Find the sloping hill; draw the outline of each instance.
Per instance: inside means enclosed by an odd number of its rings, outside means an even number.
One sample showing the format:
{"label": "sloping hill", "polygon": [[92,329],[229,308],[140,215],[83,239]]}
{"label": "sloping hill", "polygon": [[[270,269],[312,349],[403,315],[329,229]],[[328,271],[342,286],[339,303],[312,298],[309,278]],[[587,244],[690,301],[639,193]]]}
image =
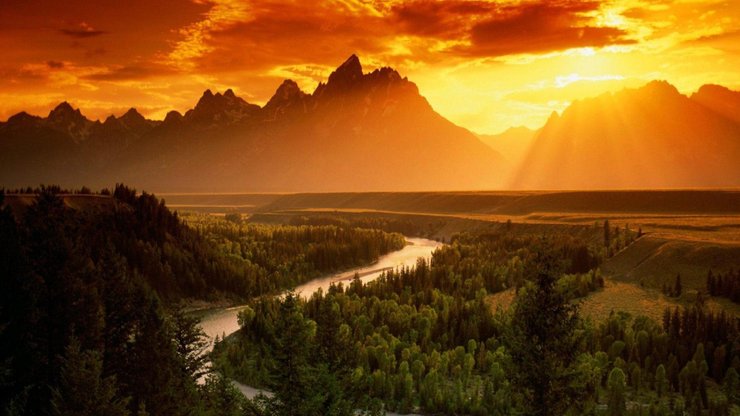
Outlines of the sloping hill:
{"label": "sloping hill", "polygon": [[648,235],[641,238],[616,255],[605,262],[602,267],[604,274],[616,280],[640,284],[650,288],[660,289],[664,285],[673,285],[678,274],[680,274],[683,287],[688,289],[705,290],[707,273],[710,269],[716,272],[725,272],[731,268],[737,268],[739,264],[740,252],[740,244],[725,244],[714,242],[668,239]]}

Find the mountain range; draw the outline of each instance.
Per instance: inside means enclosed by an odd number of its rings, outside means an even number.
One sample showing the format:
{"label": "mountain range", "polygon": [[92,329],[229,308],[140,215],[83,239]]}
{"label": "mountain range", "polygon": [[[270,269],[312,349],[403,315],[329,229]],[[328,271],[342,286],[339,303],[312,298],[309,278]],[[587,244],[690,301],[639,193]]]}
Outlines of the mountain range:
{"label": "mountain range", "polygon": [[229,90],[222,93],[205,92],[194,107],[183,114],[172,111],[161,121],[147,120],[133,108],[121,117],[110,116],[104,122],[90,121],[68,103],[61,103],[45,119],[20,112],[0,125],[0,186],[10,187],[52,183],[73,186],[108,186],[116,182],[130,183],[148,190],[187,191],[317,191],[479,189],[500,187],[503,183],[503,158],[466,129],[455,125],[435,112],[413,83],[391,68],[383,68],[364,74],[359,59],[353,54],[310,94],[304,92],[291,80],[284,81],[264,106],[250,104]]}
{"label": "mountain range", "polygon": [[[518,131],[520,147],[523,143],[528,149],[519,154],[520,159],[507,179],[507,187],[514,189],[602,189],[626,188],[630,189],[732,187],[740,186],[740,93],[715,85],[705,85],[689,97],[682,94],[672,85],[664,81],[653,81],[639,88],[624,90],[574,102],[560,114],[554,113],[540,130],[534,131]],[[506,154],[507,135],[487,139],[488,144]]]}
{"label": "mountain range", "polygon": [[365,74],[358,58],[353,54],[310,94],[303,91],[292,80],[285,80],[264,106],[248,103],[229,89],[222,93],[204,92],[194,107],[183,114],[171,110],[162,121],[148,120],[133,108],[119,117],[111,116],[103,121],[91,121],[65,101],[43,118],[22,112],[0,123],[0,187],[17,187],[49,183],[70,187],[82,186],[105,187],[121,181],[147,190],[177,192],[268,192],[399,191],[510,189],[572,189],[740,187],[740,93],[718,85],[705,85],[688,97],[664,81],[653,81],[644,86],[574,102],[560,114],[554,113],[541,129],[513,128],[498,136],[478,136],[438,115],[412,82],[387,66]]}

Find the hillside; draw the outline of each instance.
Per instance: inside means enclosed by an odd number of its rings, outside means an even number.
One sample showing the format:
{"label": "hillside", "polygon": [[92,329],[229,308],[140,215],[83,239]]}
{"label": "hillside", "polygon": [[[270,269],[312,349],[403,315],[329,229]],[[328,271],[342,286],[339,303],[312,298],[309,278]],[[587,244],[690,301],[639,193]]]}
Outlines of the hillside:
{"label": "hillside", "polygon": [[679,93],[672,85],[662,81],[655,81],[637,89],[629,89],[575,102],[560,115],[554,114],[539,132],[522,163],[512,177],[509,185],[515,189],[607,189],[624,188],[639,189],[705,187],[727,187],[740,185],[740,125],[737,121],[737,93],[718,87],[704,87],[690,98]]}
{"label": "hillside", "polygon": [[680,274],[684,288],[689,289],[706,291],[706,278],[709,270],[723,273],[738,266],[737,258],[740,254],[740,244],[725,244],[712,242],[684,240],[674,240],[657,237],[645,236],[634,243],[621,252],[606,261],[602,267],[604,274],[614,279],[626,282],[636,283],[642,286],[659,290],[665,285],[673,285],[678,274]]}
{"label": "hillside", "polygon": [[435,112],[414,84],[391,68],[383,68],[364,74],[359,59],[353,55],[310,94],[301,91],[295,82],[286,80],[263,107],[248,103],[228,89],[224,94],[206,91],[193,108],[184,114],[170,112],[162,122],[144,119],[134,108],[119,118],[111,116],[105,122],[91,121],[67,103],[62,103],[45,118],[21,113],[0,124],[0,186],[13,187],[53,182],[66,186],[88,185],[98,187],[124,181],[149,190],[186,191],[303,191],[488,189],[498,187],[503,183],[501,156],[478,140],[474,134],[450,122]]}

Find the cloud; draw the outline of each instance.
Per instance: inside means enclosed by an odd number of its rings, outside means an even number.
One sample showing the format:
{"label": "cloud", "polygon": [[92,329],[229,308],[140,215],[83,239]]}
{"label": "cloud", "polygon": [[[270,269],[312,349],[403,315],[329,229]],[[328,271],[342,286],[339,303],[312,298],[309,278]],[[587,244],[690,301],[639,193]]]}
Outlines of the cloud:
{"label": "cloud", "polygon": [[79,39],[89,38],[99,36],[104,34],[108,32],[100,30],[94,28],[85,22],[81,22],[77,27],[60,29],[59,31],[63,34],[67,36]]}
{"label": "cloud", "polygon": [[347,0],[331,0],[311,3],[281,0],[255,0],[247,4],[233,0],[210,0],[211,10],[199,21],[179,30],[181,38],[168,55],[169,63],[181,70],[215,73],[235,71],[269,71],[275,68],[298,64],[335,65],[354,52],[387,65],[409,65],[437,63],[441,60],[491,57],[559,51],[575,48],[604,46],[634,43],[627,30],[596,19],[603,5],[600,1],[550,0],[526,0],[518,3],[478,0],[366,2]]}
{"label": "cloud", "polygon": [[719,44],[725,42],[737,42],[740,38],[740,30],[731,30],[729,31],[723,32],[707,35],[703,35],[699,36],[695,39],[691,39],[683,43],[690,44]]}
{"label": "cloud", "polygon": [[[534,126],[540,119],[526,114],[530,105],[546,116],[551,98],[563,103],[599,88],[608,90],[654,73],[692,89],[699,79],[730,85],[740,85],[736,67],[740,62],[739,44],[740,1],[722,0],[318,0],[312,2],[296,0],[131,0],[124,2],[95,2],[72,0],[61,2],[15,1],[0,3],[0,45],[5,46],[0,72],[0,93],[41,94],[51,91],[70,100],[81,98],[102,103],[188,109],[204,89],[234,88],[252,102],[266,102],[284,78],[292,78],[309,92],[352,53],[359,54],[366,72],[380,66],[392,66],[415,82],[436,109],[459,122],[467,114],[489,114],[474,123],[497,123],[512,117]],[[573,80],[567,76],[576,72],[584,76],[623,75],[628,80]],[[530,92],[529,87],[538,81],[562,78],[563,88],[545,84]],[[507,96],[511,91],[525,91],[521,96]],[[1,109],[18,106],[3,102]],[[505,127],[481,128],[490,131]]]}
{"label": "cloud", "polygon": [[396,29],[408,34],[419,36],[451,39],[465,36],[465,32],[469,27],[470,18],[489,14],[495,10],[497,6],[493,3],[482,1],[457,1],[440,2],[418,1],[407,2],[392,6],[390,20],[396,24]]}
{"label": "cloud", "polygon": [[90,74],[81,78],[88,80],[101,81],[114,81],[139,80],[162,75],[174,73],[171,69],[162,66],[146,65],[129,65],[127,66],[120,66],[106,69],[106,70]]}
{"label": "cloud", "polygon": [[212,34],[217,31],[222,30],[246,18],[246,4],[238,0],[211,0],[205,2],[212,4],[211,9],[205,14],[203,19],[180,29],[179,33],[183,38],[176,43],[174,48],[168,55],[168,62],[182,69],[195,69],[194,61],[214,50],[211,44]]}
{"label": "cloud", "polygon": [[548,2],[541,1],[500,8],[494,16],[474,25],[471,29],[470,37],[471,43],[468,47],[459,48],[460,51],[476,56],[498,56],[528,53],[541,53],[583,47],[601,47],[609,45],[634,43],[627,32],[621,28],[606,26],[596,26],[591,23],[588,14],[598,12],[601,3],[592,1],[588,2],[565,1],[561,2]]}

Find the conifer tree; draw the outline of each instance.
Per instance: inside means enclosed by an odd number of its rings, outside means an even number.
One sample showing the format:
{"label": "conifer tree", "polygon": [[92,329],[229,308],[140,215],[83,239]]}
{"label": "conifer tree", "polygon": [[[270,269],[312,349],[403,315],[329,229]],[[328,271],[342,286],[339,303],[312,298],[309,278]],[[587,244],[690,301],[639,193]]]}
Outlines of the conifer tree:
{"label": "conifer tree", "polygon": [[54,414],[60,416],[129,416],[127,406],[129,398],[119,398],[114,377],[102,377],[102,358],[98,352],[89,350],[81,351],[79,342],[74,337],[67,347],[65,355],[62,360],[60,384],[52,390],[52,398],[51,405]]}
{"label": "conifer tree", "polygon": [[626,388],[625,383],[625,374],[620,368],[616,367],[610,371],[607,384],[608,390],[608,414],[611,416],[621,416],[626,414],[626,407],[625,392]]}
{"label": "conifer tree", "polygon": [[555,289],[555,279],[548,264],[544,264],[534,284],[529,284],[517,297],[511,324],[512,333],[508,341],[513,360],[516,367],[515,382],[526,394],[531,414],[542,415],[563,415],[571,405],[579,400],[581,392],[572,387],[572,381],[576,378],[578,373],[574,365],[578,342],[575,331],[579,321],[578,307],[568,301],[565,295]]}

